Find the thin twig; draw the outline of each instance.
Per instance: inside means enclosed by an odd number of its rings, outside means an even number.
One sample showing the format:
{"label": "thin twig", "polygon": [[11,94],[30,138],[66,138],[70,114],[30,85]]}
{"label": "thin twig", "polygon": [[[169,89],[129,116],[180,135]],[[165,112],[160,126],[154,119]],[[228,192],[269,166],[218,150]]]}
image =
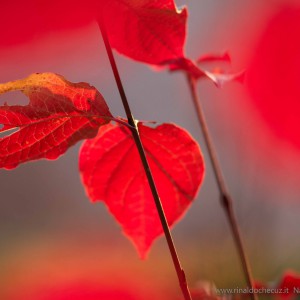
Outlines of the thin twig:
{"label": "thin twig", "polygon": [[[254,283],[253,276],[242,238],[233,207],[233,201],[230,195],[226,185],[219,161],[218,160],[209,132],[204,114],[197,91],[196,86],[196,81],[189,75],[187,75],[187,79],[190,89],[192,96],[193,101],[196,109],[198,120],[203,133],[204,139],[206,144],[213,169],[214,173],[217,183],[221,198],[221,203],[225,210],[230,226],[241,262],[245,276],[247,284],[249,289],[254,287]],[[251,295],[251,299],[255,300],[259,298],[253,293],[249,295]]]}
{"label": "thin twig", "polygon": [[128,123],[132,126],[131,131],[141,159],[148,181],[155,203],[168,245],[173,262],[177,275],[182,292],[185,300],[192,300],[186,279],[184,271],[181,266],[177,253],[168,224],[157,190],[145,153],[139,134],[138,129],[137,123],[133,116],[125,93],[111,47],[107,34],[104,23],[100,18],[98,21],[99,26],[106,49],[112,69],[127,117]]}

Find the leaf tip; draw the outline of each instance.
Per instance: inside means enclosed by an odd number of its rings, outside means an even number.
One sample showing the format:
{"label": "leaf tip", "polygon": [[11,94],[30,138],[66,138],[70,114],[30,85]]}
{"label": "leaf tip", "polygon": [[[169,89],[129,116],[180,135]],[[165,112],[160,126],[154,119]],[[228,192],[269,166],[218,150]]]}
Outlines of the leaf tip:
{"label": "leaf tip", "polygon": [[151,245],[146,245],[142,243],[140,243],[136,241],[130,236],[125,233],[124,233],[127,238],[130,239],[134,246],[134,247],[136,250],[140,259],[140,260],[144,261],[147,260],[150,251]]}

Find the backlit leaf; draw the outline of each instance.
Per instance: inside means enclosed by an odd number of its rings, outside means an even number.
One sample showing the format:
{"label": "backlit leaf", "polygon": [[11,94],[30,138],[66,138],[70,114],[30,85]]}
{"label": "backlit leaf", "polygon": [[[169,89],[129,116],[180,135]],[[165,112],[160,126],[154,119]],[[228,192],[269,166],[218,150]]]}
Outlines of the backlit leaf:
{"label": "backlit leaf", "polygon": [[[132,59],[159,67],[158,69],[168,67],[171,71],[180,70],[186,72],[195,79],[206,78],[210,79],[219,87],[229,81],[240,81],[243,77],[243,73],[238,73],[228,74],[222,71],[209,71],[201,68],[185,56],[184,51],[184,47],[186,36],[187,10],[186,7],[179,11],[173,0],[165,0],[161,1],[145,0],[138,1],[130,0],[112,0],[103,3],[103,17],[111,44],[116,50]],[[196,63],[219,61],[231,62],[228,52],[221,55],[206,55],[199,58]]]}
{"label": "backlit leaf", "polygon": [[183,57],[183,47],[186,35],[186,29],[187,11],[184,7],[181,11],[177,8],[173,0],[113,0],[103,2],[103,16],[107,29],[111,45],[119,52],[133,59],[150,64],[158,65],[165,64],[167,61]]}
{"label": "backlit leaf", "polygon": [[[162,234],[162,228],[154,202],[143,167],[130,130],[124,126],[109,124],[100,128],[98,136],[85,142],[80,153],[80,170],[86,191],[92,201],[103,201],[116,219],[121,224],[123,231],[134,243],[141,257],[145,257],[154,239]],[[186,131],[173,124],[163,124],[155,128],[151,128],[139,123],[139,131],[167,219],[170,226],[181,218],[196,196],[203,178],[204,168],[202,155],[199,146]]]}
{"label": "backlit leaf", "polygon": [[0,106],[0,125],[2,123],[0,143],[0,168],[13,168],[20,164],[28,161],[42,158],[55,159],[62,154],[71,146],[81,139],[94,137],[97,133],[99,126],[109,122],[112,117],[106,104],[100,93],[93,87],[85,83],[72,83],[66,80],[61,76],[50,73],[44,73],[40,74],[33,74],[24,79],[6,83],[0,85],[0,94],[18,90],[25,94],[30,99],[30,103],[25,106],[12,106],[8,105]]}

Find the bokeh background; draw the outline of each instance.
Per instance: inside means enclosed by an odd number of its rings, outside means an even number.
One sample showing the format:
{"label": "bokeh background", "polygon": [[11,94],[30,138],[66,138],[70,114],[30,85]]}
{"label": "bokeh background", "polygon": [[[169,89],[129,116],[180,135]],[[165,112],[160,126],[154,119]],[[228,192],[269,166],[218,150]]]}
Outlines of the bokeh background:
{"label": "bokeh background", "polygon": [[[232,66],[223,66],[233,71],[249,69],[244,85],[234,82],[217,89],[210,81],[201,81],[198,86],[208,123],[228,185],[234,199],[238,219],[256,279],[264,281],[276,280],[286,268],[300,271],[299,250],[300,140],[298,82],[300,43],[300,1],[278,0],[230,0],[224,1],[210,0],[176,1],[178,5],[186,4],[189,9],[188,34],[186,53],[195,60],[200,54],[231,52]],[[161,238],[155,243],[147,261],[140,261],[131,242],[127,240],[102,203],[91,204],[84,192],[78,172],[78,144],[56,161],[40,161],[23,165],[11,171],[0,170],[1,193],[0,212],[0,300],[126,299],[178,299],[180,293],[165,240]],[[221,207],[215,181],[184,76],[179,73],[157,72],[144,65],[115,54],[127,94],[136,119],[174,122],[187,129],[201,145],[206,159],[206,177],[197,199],[185,218],[173,228],[174,239],[190,284],[194,288],[200,280],[212,281],[219,287],[235,287],[245,285],[241,269],[228,225]],[[36,9],[35,2],[30,6],[16,2],[1,4],[0,81],[4,82],[24,77],[34,72],[57,72],[74,82],[86,81],[98,88],[107,100],[113,114],[125,117],[96,23],[89,19],[89,11],[79,10],[83,18],[75,17],[64,7],[56,11]],[[16,93],[0,97],[1,103],[27,103],[23,95]]]}

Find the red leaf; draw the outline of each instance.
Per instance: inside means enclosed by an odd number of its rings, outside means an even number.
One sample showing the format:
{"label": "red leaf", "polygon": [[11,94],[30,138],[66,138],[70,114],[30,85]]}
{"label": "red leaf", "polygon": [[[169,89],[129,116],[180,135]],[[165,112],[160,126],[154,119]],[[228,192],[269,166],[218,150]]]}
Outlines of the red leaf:
{"label": "red leaf", "polygon": [[[146,63],[162,67],[167,66],[171,71],[180,70],[190,74],[194,79],[207,78],[211,80],[219,87],[229,81],[242,81],[244,72],[229,74],[224,72],[214,71],[210,72],[199,67],[192,61],[184,56],[184,47],[186,35],[187,8],[178,11],[173,0],[156,1],[144,0],[138,2],[130,0],[114,0],[105,2],[103,8],[103,16],[108,32],[109,39],[111,44],[116,50],[132,59]],[[223,55],[207,55],[198,59],[198,63],[217,60],[230,62],[230,58],[227,52]]]}
{"label": "red leaf", "polygon": [[164,64],[168,61],[183,57],[183,50],[186,34],[186,27],[187,11],[185,8],[181,10],[177,9],[173,0],[142,0],[138,1],[128,0],[116,0],[112,1],[105,1],[103,4],[103,15],[108,32],[110,42],[117,51],[133,59],[143,62],[156,65]]}
{"label": "red leaf", "polygon": [[0,85],[0,94],[11,91],[20,90],[31,99],[28,106],[0,106],[0,124],[4,125],[0,130],[4,134],[7,130],[18,129],[17,131],[9,135],[0,138],[0,167],[8,168],[13,168],[21,163],[41,158],[55,159],[62,154],[71,146],[81,139],[94,137],[97,133],[99,126],[108,122],[112,117],[106,104],[103,98],[95,88],[85,83],[70,83],[61,76],[50,73],[45,73],[41,74],[33,74],[24,79],[6,83]]}
{"label": "red leaf", "polygon": [[280,280],[274,283],[268,284],[263,283],[257,281],[255,284],[255,288],[260,290],[260,294],[272,295],[275,299],[286,300],[292,299],[296,299],[298,295],[300,292],[300,274],[298,274],[292,271],[286,271],[282,276]]}
{"label": "red leaf", "polygon": [[8,45],[21,42],[25,42],[40,35],[46,34],[54,30],[59,30],[69,28],[74,28],[82,26],[97,19],[100,10],[104,10],[104,15],[112,44],[119,52],[128,56],[134,59],[153,64],[159,64],[163,61],[183,56],[182,55],[182,50],[185,38],[185,26],[187,14],[185,8],[181,12],[177,10],[173,0],[111,0],[107,1],[103,0],[86,0],[83,4],[81,1],[63,0],[44,1],[40,0],[36,0],[20,1],[16,0],[14,1],[6,1],[1,4],[0,19],[0,32],[1,34],[0,45]]}
{"label": "red leaf", "polygon": [[289,5],[287,1],[287,6],[282,6],[269,21],[266,25],[257,41],[247,68],[246,84],[253,102],[258,112],[269,127],[276,137],[287,141],[300,150],[300,100],[299,72],[300,66],[300,5]]}
{"label": "red leaf", "polygon": [[12,44],[28,41],[46,33],[50,33],[54,30],[59,30],[69,28],[74,28],[79,27],[91,22],[95,19],[95,12],[100,5],[98,0],[86,0],[84,4],[80,1],[64,0],[55,0],[51,1],[33,0],[21,1],[15,0],[13,1],[2,1],[0,13],[0,35],[1,33],[0,46],[6,46]]}
{"label": "red leaf", "polygon": [[[85,141],[80,153],[80,169],[83,181],[88,195],[92,201],[103,200],[113,215],[121,225],[125,234],[132,240],[142,258],[145,257],[154,239],[162,234],[162,229],[152,195],[135,145],[129,129],[119,125],[109,124],[100,128],[97,138]],[[199,146],[186,131],[173,124],[164,124],[154,128],[147,127],[139,123],[140,134],[166,215],[169,225],[174,224],[185,212],[196,196],[204,175],[204,168],[202,155]]]}
{"label": "red leaf", "polygon": [[296,298],[296,297],[300,292],[300,274],[295,274],[297,273],[290,271],[286,271],[288,272],[285,272],[280,281],[277,287],[279,289],[285,290],[286,292],[285,294],[281,294],[279,295],[281,299],[287,299]]}

